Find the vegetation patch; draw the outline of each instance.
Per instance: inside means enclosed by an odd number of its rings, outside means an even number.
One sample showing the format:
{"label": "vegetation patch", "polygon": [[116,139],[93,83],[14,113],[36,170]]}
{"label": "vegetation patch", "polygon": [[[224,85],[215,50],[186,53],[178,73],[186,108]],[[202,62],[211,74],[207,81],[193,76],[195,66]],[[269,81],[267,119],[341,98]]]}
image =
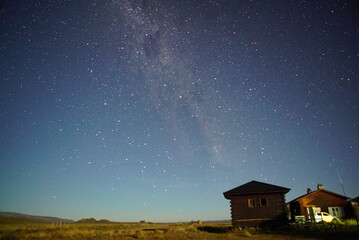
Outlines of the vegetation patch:
{"label": "vegetation patch", "polygon": [[167,223],[156,224],[138,223],[98,223],[70,223],[62,224],[40,223],[0,224],[0,240],[18,240],[22,239],[41,240],[49,239],[60,240],[68,239],[73,240],[134,240],[138,239],[149,240],[177,240],[182,239],[189,240],[193,239],[214,240],[225,240],[254,239],[277,240],[292,239],[297,240],[320,239],[359,239],[359,227],[355,225],[356,221],[351,221],[347,220],[337,224],[320,224],[288,225],[277,229],[243,228],[233,229],[230,224],[216,223],[207,224]]}

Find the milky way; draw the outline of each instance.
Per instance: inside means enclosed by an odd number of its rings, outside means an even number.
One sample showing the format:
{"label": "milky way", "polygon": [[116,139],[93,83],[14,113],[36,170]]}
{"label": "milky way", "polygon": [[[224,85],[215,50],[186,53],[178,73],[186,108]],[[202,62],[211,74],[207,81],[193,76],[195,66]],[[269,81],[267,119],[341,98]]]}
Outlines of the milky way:
{"label": "milky way", "polygon": [[[127,46],[133,49],[132,60],[136,62],[134,72],[140,69],[146,89],[146,93],[156,106],[158,113],[162,116],[165,126],[169,125],[171,134],[178,137],[174,137],[184,151],[194,145],[198,145],[198,138],[203,140],[203,149],[211,154],[209,161],[225,163],[234,159],[238,152],[234,144],[229,146],[233,149],[230,157],[225,155],[229,152],[226,148],[231,141],[229,134],[236,117],[231,114],[232,106],[222,97],[223,93],[219,93],[220,83],[216,83],[217,78],[203,78],[197,67],[192,65],[194,56],[191,51],[182,46],[187,44],[186,39],[178,35],[187,34],[179,29],[177,16],[171,17],[161,5],[155,2],[150,5],[144,3],[136,4],[122,2],[118,4],[118,11],[130,33],[126,33],[134,40]],[[182,156],[193,160],[194,155]],[[176,8],[171,9],[176,15]],[[230,122],[225,120],[233,118]]]}

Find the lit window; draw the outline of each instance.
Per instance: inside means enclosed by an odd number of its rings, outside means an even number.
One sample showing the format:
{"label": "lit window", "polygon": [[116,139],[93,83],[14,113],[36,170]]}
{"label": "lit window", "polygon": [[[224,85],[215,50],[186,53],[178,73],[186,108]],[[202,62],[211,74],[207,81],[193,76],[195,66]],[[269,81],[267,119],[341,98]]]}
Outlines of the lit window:
{"label": "lit window", "polygon": [[255,207],[255,203],[254,198],[248,198],[248,207],[250,208],[254,208]]}
{"label": "lit window", "polygon": [[260,198],[260,206],[263,207],[267,207],[267,199],[265,198]]}

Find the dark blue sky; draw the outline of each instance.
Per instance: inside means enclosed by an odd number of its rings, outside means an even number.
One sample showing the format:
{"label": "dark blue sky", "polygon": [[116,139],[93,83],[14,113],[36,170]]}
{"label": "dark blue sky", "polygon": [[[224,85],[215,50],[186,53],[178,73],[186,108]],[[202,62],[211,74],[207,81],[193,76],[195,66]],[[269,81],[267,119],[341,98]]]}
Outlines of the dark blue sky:
{"label": "dark blue sky", "polygon": [[359,151],[358,147],[359,97],[359,7],[356,1],[134,1],[127,0],[83,1],[6,1],[1,2],[0,19],[1,38],[0,53],[1,98],[0,103],[0,210],[79,219],[85,217],[105,218],[120,221],[177,221],[230,219],[229,203],[221,193],[252,180],[260,181],[291,188],[286,197],[290,200],[304,194],[308,187],[315,189],[319,182],[327,189],[343,195],[338,172],[349,197],[359,196]]}

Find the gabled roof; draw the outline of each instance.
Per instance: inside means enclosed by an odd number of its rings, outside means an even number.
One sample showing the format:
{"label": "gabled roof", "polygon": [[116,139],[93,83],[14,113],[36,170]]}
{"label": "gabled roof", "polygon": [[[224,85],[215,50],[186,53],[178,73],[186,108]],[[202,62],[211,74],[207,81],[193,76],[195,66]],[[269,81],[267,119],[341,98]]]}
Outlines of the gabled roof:
{"label": "gabled roof", "polygon": [[261,182],[256,181],[252,181],[242,185],[223,193],[225,197],[225,198],[229,199],[231,196],[244,195],[254,194],[271,193],[287,193],[291,189],[287,188],[278,186]]}
{"label": "gabled roof", "polygon": [[310,196],[317,193],[322,192],[330,194],[336,196],[340,198],[346,199],[350,199],[347,197],[333,192],[323,189],[319,189],[321,190],[316,190],[309,193],[303,195],[297,198],[290,201],[289,203],[293,202],[298,201],[303,198],[306,197]]}

